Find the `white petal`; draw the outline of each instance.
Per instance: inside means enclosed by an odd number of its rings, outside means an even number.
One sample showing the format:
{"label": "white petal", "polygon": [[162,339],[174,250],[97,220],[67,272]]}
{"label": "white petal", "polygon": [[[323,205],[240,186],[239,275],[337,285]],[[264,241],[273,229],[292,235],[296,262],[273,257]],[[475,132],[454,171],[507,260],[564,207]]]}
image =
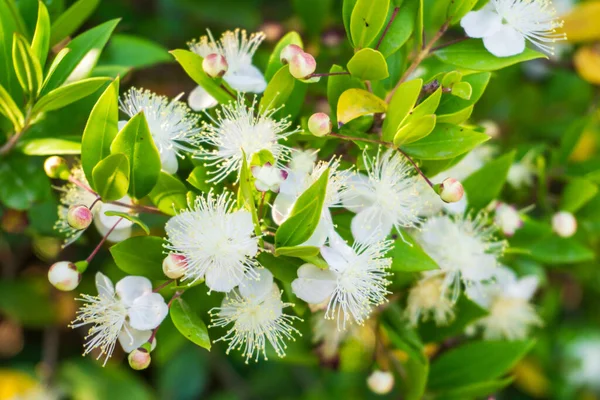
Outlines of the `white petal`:
{"label": "white petal", "polygon": [[128,353],[140,347],[149,340],[153,330],[138,330],[133,328],[128,324],[126,323],[123,328],[118,338],[120,344],[124,351]]}
{"label": "white petal", "polygon": [[115,293],[114,285],[110,279],[105,275],[98,271],[95,276],[95,281],[97,290],[99,296],[112,297]]}
{"label": "white petal", "polygon": [[229,70],[224,76],[223,78],[231,87],[237,91],[247,93],[262,93],[266,89],[267,83],[261,71],[252,65],[246,65],[239,69],[234,71]]}
{"label": "white petal", "polygon": [[161,323],[168,313],[168,307],[163,297],[157,293],[149,293],[135,299],[132,306],[128,311],[130,325],[134,328],[139,330],[152,329],[156,328]]}
{"label": "white petal", "polygon": [[150,280],[144,277],[138,276],[127,276],[116,283],[116,292],[123,304],[130,306],[133,304],[135,299],[146,294],[152,293],[152,284]]}
{"label": "white petal", "polygon": [[504,25],[497,31],[491,35],[483,38],[483,43],[488,51],[497,57],[506,57],[516,55],[522,53],[525,49],[525,39],[523,35],[508,25]]}
{"label": "white petal", "polygon": [[292,290],[297,297],[308,303],[315,304],[321,303],[329,298],[335,289],[337,282],[337,274],[332,270],[322,270],[312,264],[303,264],[298,270],[298,278],[292,282]]}
{"label": "white petal", "polygon": [[376,207],[369,207],[359,212],[352,220],[351,225],[352,234],[355,240],[362,243],[373,243],[385,239],[389,234],[393,226],[392,220],[384,217],[386,216]]}
{"label": "white petal", "polygon": [[341,200],[344,207],[352,212],[357,213],[374,204],[375,199],[373,189],[369,182],[369,178],[362,174],[353,174],[348,180],[348,189],[343,192]]}
{"label": "white petal", "polygon": [[207,270],[204,277],[206,285],[210,290],[220,292],[230,292],[235,287],[239,285],[244,280],[244,274],[238,272],[234,274],[232,271],[237,267],[217,267],[213,266]]}
{"label": "white petal", "polygon": [[176,154],[172,149],[164,149],[160,154],[161,163],[163,171],[169,174],[175,174],[178,169],[178,162]]}
{"label": "white petal", "polygon": [[198,86],[190,92],[188,99],[188,103],[190,108],[195,111],[200,111],[211,108],[217,105],[218,101],[209,94],[205,89],[200,86]]}
{"label": "white petal", "polygon": [[488,4],[488,5],[477,11],[472,11],[466,14],[462,19],[460,23],[468,36],[472,38],[482,38],[490,35],[497,31],[502,26],[502,17],[494,11],[494,7]]}
{"label": "white petal", "polygon": [[265,296],[270,293],[273,285],[273,276],[271,272],[265,268],[261,268],[256,270],[256,271],[259,276],[259,280],[251,279],[245,279],[239,286],[239,291],[242,296],[246,298],[262,299]]}

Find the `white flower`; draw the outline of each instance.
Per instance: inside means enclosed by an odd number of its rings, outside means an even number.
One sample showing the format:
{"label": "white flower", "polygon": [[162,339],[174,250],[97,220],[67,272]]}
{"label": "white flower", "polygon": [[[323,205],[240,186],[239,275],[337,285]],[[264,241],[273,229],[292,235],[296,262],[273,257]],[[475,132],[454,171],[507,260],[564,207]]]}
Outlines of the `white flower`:
{"label": "white flower", "polygon": [[572,384],[582,387],[588,387],[596,391],[600,391],[600,338],[597,334],[586,337],[582,337],[569,344],[566,349],[567,355],[567,361],[566,365],[568,365],[567,378]]}
{"label": "white flower", "polygon": [[273,280],[272,274],[267,269],[261,269],[257,271],[259,278],[255,281],[250,281],[227,294],[222,303],[221,307],[217,307],[210,310],[212,327],[226,327],[233,323],[232,327],[228,329],[227,334],[216,341],[228,342],[227,355],[232,349],[241,350],[246,359],[246,364],[251,357],[258,361],[261,354],[267,361],[266,348],[267,341],[271,345],[279,357],[285,357],[286,340],[294,340],[294,334],[301,335],[299,331],[290,324],[299,317],[284,314],[283,309],[294,305],[290,303],[283,303],[281,299],[281,292]]}
{"label": "white flower", "polygon": [[513,236],[517,229],[521,228],[523,224],[523,221],[517,209],[514,207],[505,203],[497,203],[495,210],[494,223],[498,226],[505,236]]}
{"label": "white flower", "polygon": [[247,107],[243,97],[238,97],[237,101],[222,106],[222,110],[217,110],[216,118],[206,114],[212,124],[204,124],[203,129],[198,139],[199,144],[205,144],[215,147],[211,149],[201,148],[197,157],[208,161],[211,166],[216,165],[217,171],[208,173],[215,175],[208,182],[219,182],[232,172],[241,170],[244,153],[249,165],[253,156],[261,151],[269,151],[277,162],[277,167],[282,167],[279,161],[288,159],[290,151],[288,147],[278,143],[280,139],[285,139],[296,131],[287,131],[292,123],[287,119],[275,120],[272,115],[278,110],[271,108],[265,111],[256,109],[257,101],[255,96],[251,107]]}
{"label": "white flower", "polygon": [[130,352],[147,342],[151,336],[152,330],[159,326],[168,313],[168,307],[161,295],[152,291],[152,284],[147,278],[138,276],[129,276],[122,279],[114,286],[109,278],[98,271],[96,278],[97,296],[85,295],[80,299],[85,304],[77,311],[77,317],[70,326],[74,328],[90,324],[94,325],[89,330],[84,347],[84,356],[95,349],[102,351],[98,357],[105,356],[104,365],[108,361],[118,340],[125,352]]}
{"label": "white flower", "polygon": [[245,210],[233,210],[235,202],[230,193],[226,193],[216,196],[211,192],[205,197],[197,197],[193,205],[168,221],[165,228],[168,242],[165,247],[171,252],[185,257],[187,264],[182,280],[189,280],[193,283],[199,279],[205,279],[206,283],[210,290],[221,292],[228,292],[241,283],[245,279],[255,279],[257,275],[255,268],[261,266],[254,258],[258,252],[258,239],[254,234],[254,227],[251,214]]}
{"label": "white flower", "polygon": [[562,22],[558,22],[555,11],[550,0],[491,0],[488,4],[478,11],[470,11],[461,21],[461,25],[469,37],[476,38],[483,38],[483,43],[488,51],[498,57],[506,57],[521,54],[525,49],[527,39],[546,53],[553,54],[553,45],[556,41],[565,39],[564,34],[557,33],[556,29],[562,26]]}
{"label": "white flower", "polygon": [[444,277],[443,295],[447,289],[452,288],[451,298],[454,303],[457,299],[460,292],[460,280],[464,282],[466,286],[477,285],[491,277],[497,266],[497,258],[504,249],[505,243],[494,238],[495,227],[488,225],[484,214],[479,214],[475,218],[467,217],[441,215],[429,218],[413,236],[423,249],[440,267],[440,271],[429,271],[426,276],[440,275]]}
{"label": "white flower", "polygon": [[438,326],[447,325],[454,319],[453,302],[450,296],[450,292],[444,288],[444,278],[440,276],[425,276],[416,283],[410,290],[408,296],[406,314],[411,324],[416,326],[419,320],[426,321],[432,318]]}
{"label": "white flower", "polygon": [[[219,41],[215,41],[210,31],[208,31],[208,36],[202,36],[199,40],[188,43],[189,49],[203,58],[211,54],[218,54],[224,57],[228,65],[227,71],[222,78],[233,89],[240,92],[261,93],[266,89],[267,83],[261,71],[252,64],[252,57],[266,36],[261,32],[252,34],[248,37],[245,30],[236,29],[235,31],[227,31],[223,33]],[[189,106],[196,111],[213,107],[219,103],[199,85],[189,95]]]}
{"label": "white flower", "polygon": [[252,174],[255,178],[255,185],[257,190],[261,192],[274,191],[272,192],[279,193],[281,183],[287,178],[288,172],[271,165],[270,163],[267,163],[263,166],[252,166],[251,169]]}
{"label": "white flower", "polygon": [[362,325],[369,316],[373,307],[385,303],[388,292],[386,288],[391,282],[385,278],[390,274],[386,270],[391,267],[392,258],[385,258],[385,254],[391,249],[393,241],[384,241],[368,244],[362,244],[356,243],[353,247],[349,246],[333,231],[329,236],[329,246],[321,247],[321,254],[330,267],[326,270],[322,270],[312,264],[304,264],[298,270],[298,278],[292,282],[292,289],[296,296],[308,303],[317,304],[329,300],[324,318],[337,319],[338,329],[346,329],[346,322],[355,323]]}
{"label": "white flower", "polygon": [[300,173],[304,173],[308,174],[313,170],[317,159],[318,150],[308,149],[310,150],[295,150],[292,152],[291,159],[289,165],[289,169],[296,172]]}
{"label": "white flower", "polygon": [[[192,138],[199,132],[197,125],[198,119],[184,103],[175,99],[170,101],[167,97],[157,95],[147,90],[131,88],[120,101],[120,107],[130,118],[143,111],[153,139],[160,154],[162,169],[169,174],[177,173],[178,165],[177,157],[183,158],[183,152],[193,150],[191,146],[193,142]],[[120,121],[119,128],[125,127],[126,121]]]}
{"label": "white flower", "polygon": [[356,214],[351,223],[351,229],[354,239],[363,243],[380,241],[389,235],[393,228],[410,227],[416,227],[420,220],[419,212],[422,207],[422,201],[419,191],[419,180],[411,164],[398,153],[392,150],[388,150],[382,154],[378,151],[377,156],[370,158],[365,154],[364,158],[367,175],[357,174],[351,178],[348,190],[342,195],[343,206]]}
{"label": "white flower", "polygon": [[529,302],[533,296],[538,286],[538,279],[534,275],[518,279],[513,271],[503,266],[498,266],[494,272],[493,278],[485,284],[466,288],[469,297],[482,307],[489,311],[488,315],[476,321],[475,325],[483,329],[484,338],[488,340],[506,339],[511,340],[520,340],[526,338],[531,327],[541,325],[542,321],[536,313],[534,308]]}
{"label": "white flower", "polygon": [[324,244],[330,231],[333,229],[333,222],[329,208],[339,207],[341,204],[341,199],[344,193],[347,189],[347,185],[351,175],[349,171],[342,171],[338,170],[340,161],[335,159],[328,162],[319,162],[312,170],[310,174],[305,173],[301,171],[289,171],[287,178],[281,185],[280,192],[274,202],[272,208],[272,216],[275,223],[279,225],[283,223],[289,216],[298,198],[313,184],[319,179],[327,169],[329,173],[325,197],[320,220],[313,234],[302,246],[320,246]]}

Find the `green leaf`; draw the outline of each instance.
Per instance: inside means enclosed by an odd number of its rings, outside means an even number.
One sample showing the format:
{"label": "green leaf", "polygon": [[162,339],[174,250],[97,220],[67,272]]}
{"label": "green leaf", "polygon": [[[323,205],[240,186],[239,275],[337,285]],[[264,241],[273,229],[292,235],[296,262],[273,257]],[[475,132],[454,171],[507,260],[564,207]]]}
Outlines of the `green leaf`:
{"label": "green leaf", "polygon": [[327,168],[321,175],[318,180],[311,185],[296,201],[288,219],[280,225],[275,236],[275,244],[276,248],[297,246],[307,241],[311,236],[315,230],[320,220],[326,192],[329,175],[329,171]]}
{"label": "green leaf", "polygon": [[[413,33],[415,25],[416,17],[419,6],[419,0],[404,0],[399,8],[396,17],[390,26],[379,46],[378,50],[386,57],[387,57],[399,50],[409,39]],[[378,36],[369,46],[374,47],[379,43],[380,37],[384,34],[383,29]],[[390,7],[388,11],[388,16],[385,25],[386,27],[392,15],[395,7]]]}
{"label": "green leaf", "polygon": [[157,183],[149,194],[151,200],[159,210],[168,215],[176,215],[177,211],[187,208],[187,202],[186,198],[187,190],[186,186],[177,178],[167,173],[161,171]]}
{"label": "green leaf", "polygon": [[511,384],[513,380],[513,377],[507,377],[507,378],[475,383],[450,389],[434,393],[435,399],[446,400],[460,400],[476,398],[482,398],[490,395],[498,391]]}
{"label": "green leaf", "polygon": [[[327,88],[327,97],[331,110],[337,110],[338,101],[342,93],[349,89],[365,89],[364,83],[357,79],[348,75],[332,75],[328,77]],[[346,72],[343,68],[337,65],[333,65],[329,71],[332,73]],[[331,115],[332,123],[336,126],[335,116]]]}
{"label": "green leaf", "polygon": [[296,80],[289,72],[289,66],[285,65],[277,71],[268,84],[260,101],[259,109],[265,111],[269,109],[277,109],[285,105],[288,99],[293,92]]}
{"label": "green leaf", "polygon": [[422,79],[415,79],[401,84],[392,97],[389,104],[389,110],[384,121],[382,131],[382,138],[384,141],[391,142],[396,134],[401,124],[413,108],[417,101],[422,89],[423,83]]}
{"label": "green leaf", "polygon": [[429,135],[433,130],[436,124],[436,117],[435,113],[430,115],[426,115],[412,121],[403,126],[396,134],[393,141],[394,145],[399,146],[415,142]]}
{"label": "green leaf", "polygon": [[170,310],[171,319],[179,332],[185,337],[197,345],[210,351],[211,347],[211,344],[206,325],[202,320],[180,296],[172,304]]}
{"label": "green leaf", "polygon": [[420,272],[440,269],[437,264],[421,247],[409,234],[404,231],[401,232],[401,237],[395,240],[394,247],[387,256],[392,257],[392,263],[391,270],[397,272]]}
{"label": "green leaf", "polygon": [[11,154],[7,157],[2,158],[0,165],[0,202],[8,208],[19,210],[26,210],[32,207],[34,203],[41,201],[49,197],[50,193],[50,182],[48,178],[45,174],[41,165],[19,154]]}
{"label": "green leaf", "polygon": [[447,16],[450,20],[450,24],[455,24],[459,22],[466,14],[474,8],[478,0],[451,0],[448,7],[447,12]]}
{"label": "green leaf", "polygon": [[119,81],[117,78],[107,88],[100,97],[92,109],[83,133],[81,147],[81,156],[82,167],[86,177],[92,188],[96,187],[93,180],[92,171],[99,162],[110,154],[110,147],[118,132],[118,103]]}
{"label": "green leaf", "polygon": [[497,57],[488,52],[480,39],[470,39],[446,47],[434,52],[435,56],[445,63],[459,67],[479,71],[495,71],[522,62],[538,58],[547,58],[542,53],[526,48],[524,52],[514,56],[506,57]]}
{"label": "green leaf", "polygon": [[24,92],[35,97],[38,93],[42,85],[43,79],[43,73],[39,61],[33,52],[25,38],[19,34],[15,33],[13,37],[13,46],[12,51],[13,65],[19,82]]}
{"label": "green leaf", "polygon": [[500,157],[494,159],[486,164],[477,171],[473,173],[462,182],[467,195],[467,199],[470,207],[476,209],[481,209],[485,207],[492,201],[498,197],[505,183],[510,168],[514,160],[515,154],[515,150]]}
{"label": "green leaf", "polygon": [[178,49],[170,52],[187,73],[195,82],[201,86],[213,97],[221,104],[225,104],[236,99],[219,86],[218,81],[211,78],[205,73],[202,67],[203,58],[200,56],[190,51]]}
{"label": "green leaf", "polygon": [[455,157],[471,150],[478,145],[490,139],[486,134],[460,126],[447,124],[437,124],[432,132],[424,138],[413,143],[403,146],[403,150],[408,154],[418,159],[427,160],[441,160]]}
{"label": "green leaf", "polygon": [[116,216],[121,217],[130,221],[136,224],[142,228],[148,236],[150,234],[150,230],[146,223],[145,223],[137,216],[130,214],[126,212],[112,211],[105,211],[104,214],[108,216]]}
{"label": "green leaf", "polygon": [[41,67],[45,65],[49,49],[50,39],[50,19],[47,8],[43,2],[39,1],[37,21],[34,35],[31,47],[38,60]]}
{"label": "green leaf", "polygon": [[114,34],[111,38],[102,55],[100,62],[103,65],[114,65],[131,68],[144,68],[156,65],[156,64],[172,62],[172,58],[166,48],[150,40],[137,36],[125,34]]}
{"label": "green leaf", "polygon": [[162,269],[162,263],[165,257],[162,238],[154,236],[136,236],[127,239],[114,245],[110,248],[110,252],[118,268],[130,275],[144,276],[152,280],[162,280],[166,279]]}
{"label": "green leaf", "polygon": [[254,186],[251,180],[251,173],[247,162],[245,154],[242,149],[243,154],[242,161],[242,166],[240,172],[240,179],[238,195],[238,206],[247,210],[251,213],[256,235],[260,237],[262,233],[261,230],[255,203],[254,194]]}
{"label": "green leaf", "polygon": [[78,0],[57,18],[55,22],[52,24],[50,40],[50,46],[54,46],[75,32],[89,18],[100,2],[100,0]]}
{"label": "green leaf", "polygon": [[428,385],[428,389],[436,391],[441,390],[447,390],[463,386],[496,379],[510,371],[522,357],[526,355],[533,346],[534,341],[481,341],[468,343],[444,353],[431,364],[430,375]]}
{"label": "green leaf", "polygon": [[3,86],[0,85],[0,112],[10,120],[13,125],[14,130],[16,131],[20,130],[23,126],[24,122],[24,117],[22,113],[10,95]]}
{"label": "green leaf", "polygon": [[351,75],[362,80],[376,81],[384,79],[389,76],[387,63],[383,55],[379,51],[368,48],[364,48],[355,53],[346,66]]}
{"label": "green leaf", "polygon": [[350,27],[351,35],[355,48],[359,49],[367,46],[377,36],[384,24],[387,16],[390,0],[358,0],[355,5],[350,18]]}
{"label": "green leaf", "polygon": [[92,174],[95,184],[96,190],[104,201],[113,201],[122,198],[127,192],[129,185],[129,163],[127,157],[123,154],[113,154],[100,161],[93,169]]}
{"label": "green leaf", "polygon": [[294,31],[290,31],[279,40],[270,56],[265,73],[265,78],[268,82],[272,79],[276,72],[278,72],[283,66],[280,60],[280,54],[282,50],[290,44],[294,44],[302,48],[303,48],[303,43],[301,38],[299,34]]}
{"label": "green leaf", "polygon": [[347,89],[340,97],[337,106],[337,116],[338,124],[345,124],[352,120],[364,115],[376,113],[382,113],[386,111],[388,105],[383,100],[371,93],[365,90],[359,89]]}
{"label": "green leaf", "polygon": [[144,113],[140,112],[130,119],[115,138],[111,145],[111,154],[119,153],[124,154],[128,157],[130,171],[129,172],[130,183],[128,193],[134,197],[139,199],[149,194],[156,184],[158,180],[161,169],[161,164],[160,155],[150,132]]}
{"label": "green leaf", "polygon": [[575,213],[592,199],[595,197],[598,192],[598,185],[584,178],[573,178],[567,185],[563,191],[560,206],[561,210]]}
{"label": "green leaf", "polygon": [[275,250],[275,254],[277,257],[282,256],[296,257],[298,258],[316,256],[320,253],[320,249],[318,247],[310,246],[297,246],[295,247],[280,247]]}
{"label": "green leaf", "polygon": [[62,108],[83,98],[86,97],[95,92],[111,79],[107,78],[89,78],[65,85],[51,91],[39,99],[34,106],[32,110],[32,115],[36,115],[43,112],[46,112]]}
{"label": "green leaf", "polygon": [[455,315],[455,319],[451,321],[448,325],[439,326],[433,321],[419,322],[419,335],[425,343],[432,343],[441,342],[448,338],[455,337],[463,333],[466,327],[478,319],[488,314],[488,312],[472,301],[468,299],[465,295],[461,295],[457,301],[453,308]]}

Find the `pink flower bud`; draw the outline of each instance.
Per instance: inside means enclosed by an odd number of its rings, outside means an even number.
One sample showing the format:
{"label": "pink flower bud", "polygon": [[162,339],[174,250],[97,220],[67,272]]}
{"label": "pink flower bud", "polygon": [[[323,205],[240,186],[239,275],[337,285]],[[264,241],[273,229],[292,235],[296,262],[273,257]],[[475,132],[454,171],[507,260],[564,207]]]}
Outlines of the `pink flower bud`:
{"label": "pink flower bud", "polygon": [[453,178],[446,178],[441,184],[439,188],[439,193],[440,197],[444,202],[449,203],[453,203],[457,202],[461,200],[464,194],[464,189],[461,183],[457,180]]}
{"label": "pink flower bud", "polygon": [[164,260],[162,265],[163,271],[166,276],[171,279],[178,279],[184,275],[187,267],[187,261],[185,256],[177,254],[171,253]]}
{"label": "pink flower bud", "polygon": [[81,280],[81,275],[74,263],[66,261],[60,261],[51,266],[48,272],[48,280],[56,289],[63,291],[70,291],[76,288]]}
{"label": "pink flower bud", "polygon": [[68,179],[70,173],[67,162],[64,158],[57,156],[51,156],[46,159],[44,163],[44,170],[47,176],[53,179]]}
{"label": "pink flower bud", "polygon": [[69,208],[67,215],[67,221],[70,226],[75,229],[80,230],[86,229],[91,223],[93,219],[93,215],[90,209],[83,205],[74,205]]}
{"label": "pink flower bud", "polygon": [[214,53],[208,55],[203,59],[202,66],[205,73],[212,78],[216,78],[221,77],[227,72],[228,68],[228,64],[224,56]]}
{"label": "pink flower bud", "polygon": [[291,75],[297,79],[308,79],[312,73],[316,70],[316,62],[313,56],[307,53],[303,52],[294,55],[290,60],[289,68]]}
{"label": "pink flower bud", "polygon": [[319,112],[312,115],[311,116],[308,121],[308,128],[311,133],[315,136],[319,137],[323,137],[331,133],[332,128],[332,124],[330,118],[327,114]]}
{"label": "pink flower bud", "polygon": [[552,218],[552,227],[555,233],[560,236],[565,238],[573,236],[577,230],[577,222],[574,216],[570,213],[565,211],[561,211],[556,213]]}
{"label": "pink flower bud", "polygon": [[303,53],[303,49],[299,46],[294,44],[291,44],[284,47],[280,53],[280,60],[283,65],[288,64],[295,55]]}
{"label": "pink flower bud", "polygon": [[377,394],[383,395],[389,393],[393,389],[394,385],[394,375],[387,371],[375,370],[370,375],[367,380],[367,384],[371,391]]}
{"label": "pink flower bud", "polygon": [[139,348],[134,350],[128,355],[128,359],[130,367],[135,370],[142,370],[147,369],[151,362],[151,358],[150,354],[145,348]]}

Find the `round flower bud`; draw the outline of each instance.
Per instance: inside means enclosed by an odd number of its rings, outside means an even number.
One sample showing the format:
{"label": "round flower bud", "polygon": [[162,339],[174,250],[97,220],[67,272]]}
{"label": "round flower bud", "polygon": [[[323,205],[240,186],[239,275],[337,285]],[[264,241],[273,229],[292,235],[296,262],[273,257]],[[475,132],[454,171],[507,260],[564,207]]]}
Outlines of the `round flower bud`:
{"label": "round flower bud", "polygon": [[203,59],[202,66],[205,73],[212,78],[216,78],[221,77],[227,72],[228,68],[228,64],[224,56],[214,53],[208,55]]}
{"label": "round flower bud", "polygon": [[307,53],[303,52],[294,55],[290,60],[289,69],[292,76],[297,79],[308,79],[311,75],[316,69],[316,62],[313,56]]}
{"label": "round flower bud", "polygon": [[132,369],[137,370],[142,370],[147,369],[151,362],[151,357],[149,352],[144,348],[138,348],[129,353],[128,358],[129,364]]}
{"label": "round flower bud", "polygon": [[80,230],[86,229],[91,223],[93,219],[93,215],[91,210],[87,207],[83,205],[74,205],[69,208],[67,215],[67,221],[70,226],[75,229]]}
{"label": "round flower bud", "polygon": [[574,216],[570,213],[565,211],[561,211],[556,213],[552,218],[552,227],[555,233],[564,238],[570,237],[576,233],[577,227],[577,222]]}
{"label": "round flower bud", "polygon": [[70,291],[76,288],[81,280],[81,275],[74,263],[66,261],[60,261],[51,266],[48,272],[48,280],[56,289],[63,291]]}
{"label": "round flower bud", "polygon": [[457,202],[461,200],[464,194],[464,189],[461,183],[457,180],[453,178],[446,178],[441,184],[439,188],[439,193],[440,197],[444,202],[449,203],[453,203]]}
{"label": "round flower bud", "polygon": [[184,275],[187,266],[187,262],[185,256],[180,255],[171,253],[164,259],[162,265],[163,271],[166,276],[171,279],[178,279]]}
{"label": "round flower bud", "polygon": [[308,121],[308,128],[311,133],[315,136],[319,137],[323,137],[331,133],[332,128],[332,124],[330,118],[327,114],[319,112],[312,115],[311,116]]}
{"label": "round flower bud", "polygon": [[52,179],[68,179],[70,173],[67,162],[64,158],[57,156],[51,156],[46,159],[44,163],[44,170],[48,177]]}
{"label": "round flower bud", "polygon": [[283,48],[281,52],[280,53],[280,60],[283,65],[288,64],[295,55],[303,53],[303,49],[299,46],[294,44],[290,44]]}
{"label": "round flower bud", "polygon": [[375,370],[370,375],[367,380],[367,384],[371,391],[377,394],[383,395],[389,393],[393,389],[394,383],[394,377],[392,373],[385,371]]}

